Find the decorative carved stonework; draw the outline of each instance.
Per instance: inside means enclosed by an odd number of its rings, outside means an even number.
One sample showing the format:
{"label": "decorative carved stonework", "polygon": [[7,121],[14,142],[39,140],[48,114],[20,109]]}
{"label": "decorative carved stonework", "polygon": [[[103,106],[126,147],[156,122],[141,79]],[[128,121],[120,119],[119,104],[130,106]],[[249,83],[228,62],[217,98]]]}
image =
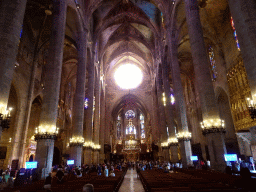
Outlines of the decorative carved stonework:
{"label": "decorative carved stonework", "polygon": [[248,81],[246,72],[242,59],[237,63],[239,64],[236,65],[228,71],[227,76],[228,84],[230,92],[230,98],[231,110],[233,117],[235,128],[237,132],[240,131],[248,131],[250,127],[256,126],[256,121],[252,121],[247,107],[246,98],[250,98],[251,96],[251,92]]}

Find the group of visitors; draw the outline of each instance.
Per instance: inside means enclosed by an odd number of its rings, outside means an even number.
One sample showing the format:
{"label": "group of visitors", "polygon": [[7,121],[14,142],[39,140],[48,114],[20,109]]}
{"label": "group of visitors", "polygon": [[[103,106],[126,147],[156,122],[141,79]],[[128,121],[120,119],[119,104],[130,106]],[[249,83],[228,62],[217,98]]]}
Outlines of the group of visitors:
{"label": "group of visitors", "polygon": [[[51,187],[53,175],[54,174],[57,179],[57,183],[59,183],[60,184],[65,182],[64,180],[64,176],[70,174],[72,174],[76,176],[77,177],[82,177],[83,174],[87,174],[91,173],[96,172],[98,176],[103,175],[106,177],[115,177],[115,171],[122,171],[122,166],[119,162],[119,164],[115,164],[114,163],[110,164],[99,164],[96,166],[95,164],[89,165],[84,165],[81,167],[67,165],[67,166],[60,165],[57,167],[58,166],[54,166],[52,169],[52,171],[46,178],[44,186],[45,189],[50,189]],[[91,188],[90,185],[87,185],[87,186],[83,188]]]}
{"label": "group of visitors", "polygon": [[9,169],[3,170],[4,169],[0,169],[0,184],[2,182],[7,183],[10,176],[10,172]]}
{"label": "group of visitors", "polygon": [[164,162],[156,161],[140,161],[136,163],[137,167],[135,167],[141,171],[150,170],[153,168],[155,168],[165,170],[171,170],[175,168],[182,168],[182,164],[180,163],[173,163],[165,161]]}
{"label": "group of visitors", "polygon": [[[0,171],[0,183],[4,183],[5,184],[9,187],[20,186],[25,184],[29,184],[33,182],[34,181],[38,180],[38,176],[37,171],[36,169],[28,169],[22,168],[18,170],[14,173],[14,177],[12,176],[11,175],[11,171],[9,168],[4,171],[1,168]],[[15,177],[15,181],[13,178]]]}

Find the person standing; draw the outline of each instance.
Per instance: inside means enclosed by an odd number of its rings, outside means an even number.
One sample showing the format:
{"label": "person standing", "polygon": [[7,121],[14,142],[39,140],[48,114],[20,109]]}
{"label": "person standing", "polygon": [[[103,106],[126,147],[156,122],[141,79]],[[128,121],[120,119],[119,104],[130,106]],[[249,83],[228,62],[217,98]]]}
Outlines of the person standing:
{"label": "person standing", "polygon": [[104,174],[106,178],[107,176],[108,178],[108,174],[109,174],[107,166],[105,166]]}
{"label": "person standing", "polygon": [[52,180],[51,173],[49,173],[49,174],[46,178],[44,185],[44,189],[51,189]]}

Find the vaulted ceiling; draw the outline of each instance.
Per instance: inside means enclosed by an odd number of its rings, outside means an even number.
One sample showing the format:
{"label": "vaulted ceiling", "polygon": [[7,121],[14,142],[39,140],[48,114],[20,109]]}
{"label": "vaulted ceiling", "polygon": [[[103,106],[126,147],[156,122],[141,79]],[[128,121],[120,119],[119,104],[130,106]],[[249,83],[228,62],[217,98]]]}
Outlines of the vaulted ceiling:
{"label": "vaulted ceiling", "polygon": [[93,13],[93,28],[94,40],[97,44],[99,52],[99,60],[103,65],[104,74],[106,78],[108,97],[110,99],[115,103],[113,111],[118,112],[127,99],[120,99],[126,97],[128,93],[127,90],[120,90],[115,83],[113,77],[114,71],[122,64],[130,63],[138,66],[142,70],[143,76],[143,81],[133,94],[132,103],[145,112],[145,107],[142,107],[141,101],[145,92],[152,90],[152,85],[154,82],[155,66],[156,62],[155,61],[157,53],[156,43],[159,39],[162,22],[162,16],[160,11],[154,2],[135,0],[130,1],[122,0],[103,0]]}

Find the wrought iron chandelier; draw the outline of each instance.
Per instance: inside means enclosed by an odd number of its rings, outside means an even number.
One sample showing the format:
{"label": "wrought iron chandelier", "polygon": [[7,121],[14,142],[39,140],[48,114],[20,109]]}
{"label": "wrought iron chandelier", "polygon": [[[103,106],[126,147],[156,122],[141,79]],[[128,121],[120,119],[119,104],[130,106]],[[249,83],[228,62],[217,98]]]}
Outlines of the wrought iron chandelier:
{"label": "wrought iron chandelier", "polygon": [[11,107],[8,109],[6,109],[2,106],[0,106],[0,125],[2,128],[3,129],[9,129],[10,127],[11,118],[11,114],[12,108]]}

